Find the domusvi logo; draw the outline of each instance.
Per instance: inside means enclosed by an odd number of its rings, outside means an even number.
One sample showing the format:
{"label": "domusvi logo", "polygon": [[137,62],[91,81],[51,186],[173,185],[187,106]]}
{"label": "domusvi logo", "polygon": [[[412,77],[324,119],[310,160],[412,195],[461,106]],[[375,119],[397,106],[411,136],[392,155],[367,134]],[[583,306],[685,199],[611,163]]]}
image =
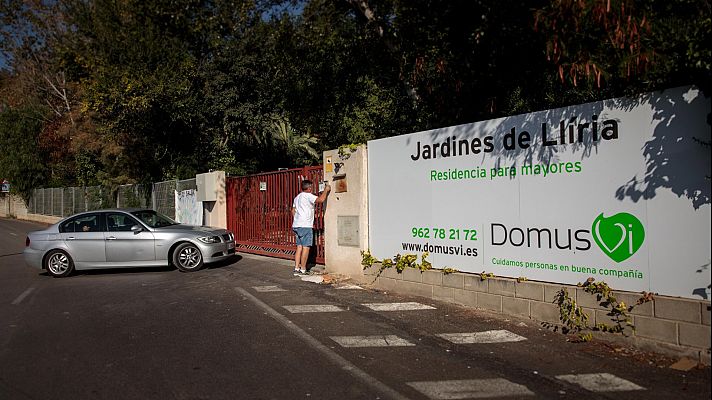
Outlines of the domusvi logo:
{"label": "domusvi logo", "polygon": [[631,257],[639,250],[643,243],[645,238],[645,231],[643,225],[634,215],[627,213],[619,213],[606,218],[602,212],[594,221],[592,227],[592,235],[596,243],[603,252],[614,261],[619,263]]}

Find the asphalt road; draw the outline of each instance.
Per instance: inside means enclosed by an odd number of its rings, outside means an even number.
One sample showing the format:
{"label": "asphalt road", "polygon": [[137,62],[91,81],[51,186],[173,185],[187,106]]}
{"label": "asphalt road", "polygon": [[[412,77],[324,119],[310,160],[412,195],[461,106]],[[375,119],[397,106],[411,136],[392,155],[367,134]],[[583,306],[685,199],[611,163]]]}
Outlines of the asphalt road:
{"label": "asphalt road", "polygon": [[[681,372],[668,368],[669,360],[596,343],[570,343],[534,322],[515,319],[422,298],[399,296],[374,290],[340,289],[336,286],[306,282],[292,275],[289,262],[247,255],[238,256],[234,261],[188,274],[166,268],[81,272],[61,280],[24,265],[22,254],[26,232],[42,225],[0,218],[0,399],[463,399],[467,398],[578,399],[710,399],[710,368]],[[479,337],[477,332],[490,332],[490,343],[456,344],[439,335],[447,333],[472,333],[467,337]],[[405,311],[377,311],[364,304],[414,302],[431,308]],[[328,312],[299,312],[314,308],[297,306],[332,307]],[[369,347],[372,341],[382,347]]]}

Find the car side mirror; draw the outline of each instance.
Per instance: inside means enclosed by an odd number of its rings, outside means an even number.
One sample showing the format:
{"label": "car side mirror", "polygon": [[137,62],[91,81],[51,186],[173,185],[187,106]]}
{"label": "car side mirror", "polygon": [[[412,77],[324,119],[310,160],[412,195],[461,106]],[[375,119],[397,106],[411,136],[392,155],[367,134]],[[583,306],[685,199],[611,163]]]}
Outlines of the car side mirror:
{"label": "car side mirror", "polygon": [[131,231],[135,234],[137,234],[143,231],[143,228],[139,225],[134,225],[131,227]]}

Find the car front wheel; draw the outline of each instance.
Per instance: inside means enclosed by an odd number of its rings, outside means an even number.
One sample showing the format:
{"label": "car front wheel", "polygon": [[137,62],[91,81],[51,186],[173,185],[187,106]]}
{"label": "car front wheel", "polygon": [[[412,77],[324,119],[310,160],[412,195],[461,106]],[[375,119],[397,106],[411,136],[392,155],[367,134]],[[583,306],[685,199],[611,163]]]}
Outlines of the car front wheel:
{"label": "car front wheel", "polygon": [[45,258],[45,268],[50,275],[56,278],[65,277],[72,273],[74,269],[73,261],[69,255],[63,251],[59,250],[52,250]]}
{"label": "car front wheel", "polygon": [[201,269],[203,265],[203,259],[200,250],[194,245],[190,243],[183,243],[178,245],[173,253],[173,263],[181,272],[193,272]]}

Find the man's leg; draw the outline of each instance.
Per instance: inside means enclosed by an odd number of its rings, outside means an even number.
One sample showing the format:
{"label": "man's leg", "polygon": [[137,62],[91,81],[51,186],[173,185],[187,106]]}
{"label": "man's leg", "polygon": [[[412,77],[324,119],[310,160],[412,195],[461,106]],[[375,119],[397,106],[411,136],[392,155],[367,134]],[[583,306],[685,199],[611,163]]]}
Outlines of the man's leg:
{"label": "man's leg", "polygon": [[299,245],[298,244],[296,249],[295,256],[295,268],[294,266],[295,271],[300,269],[300,265],[302,256],[301,255],[303,251],[303,246]]}
{"label": "man's leg", "polygon": [[303,272],[307,272],[307,262],[309,257],[310,249],[313,243],[313,229],[307,227],[304,232],[303,242],[302,243],[303,247],[301,257],[301,269]]}
{"label": "man's leg", "polygon": [[306,267],[309,254],[310,248],[309,246],[304,246],[302,247],[301,258],[301,265],[300,269],[304,272],[306,272]]}

